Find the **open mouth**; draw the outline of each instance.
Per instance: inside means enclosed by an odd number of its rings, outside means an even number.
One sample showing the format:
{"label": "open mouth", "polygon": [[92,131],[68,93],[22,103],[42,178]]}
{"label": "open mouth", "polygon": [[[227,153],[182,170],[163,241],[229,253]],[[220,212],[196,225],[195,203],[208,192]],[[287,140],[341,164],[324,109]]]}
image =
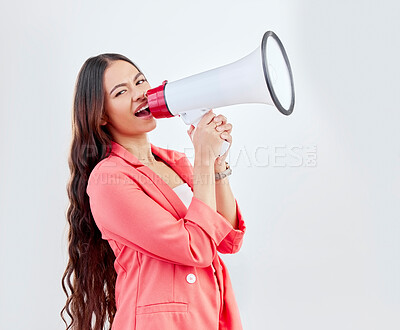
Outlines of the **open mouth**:
{"label": "open mouth", "polygon": [[149,106],[146,106],[144,107],[138,111],[134,113],[135,116],[140,117],[145,117],[150,115],[151,113],[148,107]]}

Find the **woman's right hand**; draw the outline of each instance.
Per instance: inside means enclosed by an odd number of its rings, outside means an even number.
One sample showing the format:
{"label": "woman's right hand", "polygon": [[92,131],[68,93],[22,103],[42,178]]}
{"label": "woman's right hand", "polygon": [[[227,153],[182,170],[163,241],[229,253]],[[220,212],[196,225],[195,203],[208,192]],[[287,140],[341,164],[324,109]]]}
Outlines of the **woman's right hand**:
{"label": "woman's right hand", "polygon": [[220,136],[221,133],[215,129],[216,125],[213,120],[216,115],[211,109],[202,117],[196,128],[192,125],[191,126],[188,131],[187,131],[192,141],[195,151],[195,157],[200,158],[202,162],[207,163],[214,164],[214,163],[220,152],[222,146],[223,140]]}

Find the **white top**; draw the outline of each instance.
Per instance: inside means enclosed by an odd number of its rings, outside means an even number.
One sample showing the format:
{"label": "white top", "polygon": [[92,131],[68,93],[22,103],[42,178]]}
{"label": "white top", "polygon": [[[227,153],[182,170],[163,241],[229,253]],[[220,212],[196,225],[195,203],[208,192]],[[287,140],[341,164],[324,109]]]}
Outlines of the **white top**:
{"label": "white top", "polygon": [[191,189],[187,183],[183,183],[173,188],[174,191],[182,201],[187,208],[190,204],[193,196],[193,193]]}

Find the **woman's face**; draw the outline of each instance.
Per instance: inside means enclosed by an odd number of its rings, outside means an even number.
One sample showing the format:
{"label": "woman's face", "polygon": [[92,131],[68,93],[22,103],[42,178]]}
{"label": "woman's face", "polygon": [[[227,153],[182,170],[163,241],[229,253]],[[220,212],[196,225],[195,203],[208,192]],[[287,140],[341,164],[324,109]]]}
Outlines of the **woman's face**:
{"label": "woman's face", "polygon": [[104,74],[105,106],[105,110],[107,117],[102,121],[101,125],[107,125],[109,131],[115,140],[119,140],[119,138],[124,138],[141,135],[150,131],[156,127],[156,121],[149,111],[143,111],[139,114],[135,115],[137,111],[147,106],[147,99],[143,94],[151,88],[143,74],[138,71],[138,69],[126,61],[118,60],[110,64],[107,68]]}

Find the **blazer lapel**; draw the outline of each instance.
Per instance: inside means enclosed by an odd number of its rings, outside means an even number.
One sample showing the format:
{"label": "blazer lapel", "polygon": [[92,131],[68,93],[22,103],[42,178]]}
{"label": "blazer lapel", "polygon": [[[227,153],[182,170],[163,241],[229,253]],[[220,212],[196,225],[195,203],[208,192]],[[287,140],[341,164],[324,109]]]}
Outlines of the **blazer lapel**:
{"label": "blazer lapel", "polygon": [[[187,209],[179,197],[167,183],[148,167],[143,164],[131,153],[119,144],[113,141],[112,142],[112,152],[127,161],[136,168],[135,169],[152,181],[169,203],[167,204],[163,201],[158,200],[159,203],[176,217],[178,218],[182,218],[187,214]],[[151,151],[160,158],[167,164],[181,177],[184,182],[186,182],[193,191],[193,181],[192,166],[185,155],[169,149],[160,148],[151,144]]]}
{"label": "blazer lapel", "polygon": [[[160,158],[167,164],[181,177],[183,181],[187,183],[193,192],[193,177],[191,164],[185,155],[177,152],[173,150],[165,149],[157,147],[151,144],[152,152]],[[170,203],[176,212],[179,218],[183,218],[187,214],[187,209],[179,197],[170,186],[161,179],[161,181],[158,187],[165,197]],[[144,165],[141,169],[145,168],[151,172],[157,177],[159,176]]]}

